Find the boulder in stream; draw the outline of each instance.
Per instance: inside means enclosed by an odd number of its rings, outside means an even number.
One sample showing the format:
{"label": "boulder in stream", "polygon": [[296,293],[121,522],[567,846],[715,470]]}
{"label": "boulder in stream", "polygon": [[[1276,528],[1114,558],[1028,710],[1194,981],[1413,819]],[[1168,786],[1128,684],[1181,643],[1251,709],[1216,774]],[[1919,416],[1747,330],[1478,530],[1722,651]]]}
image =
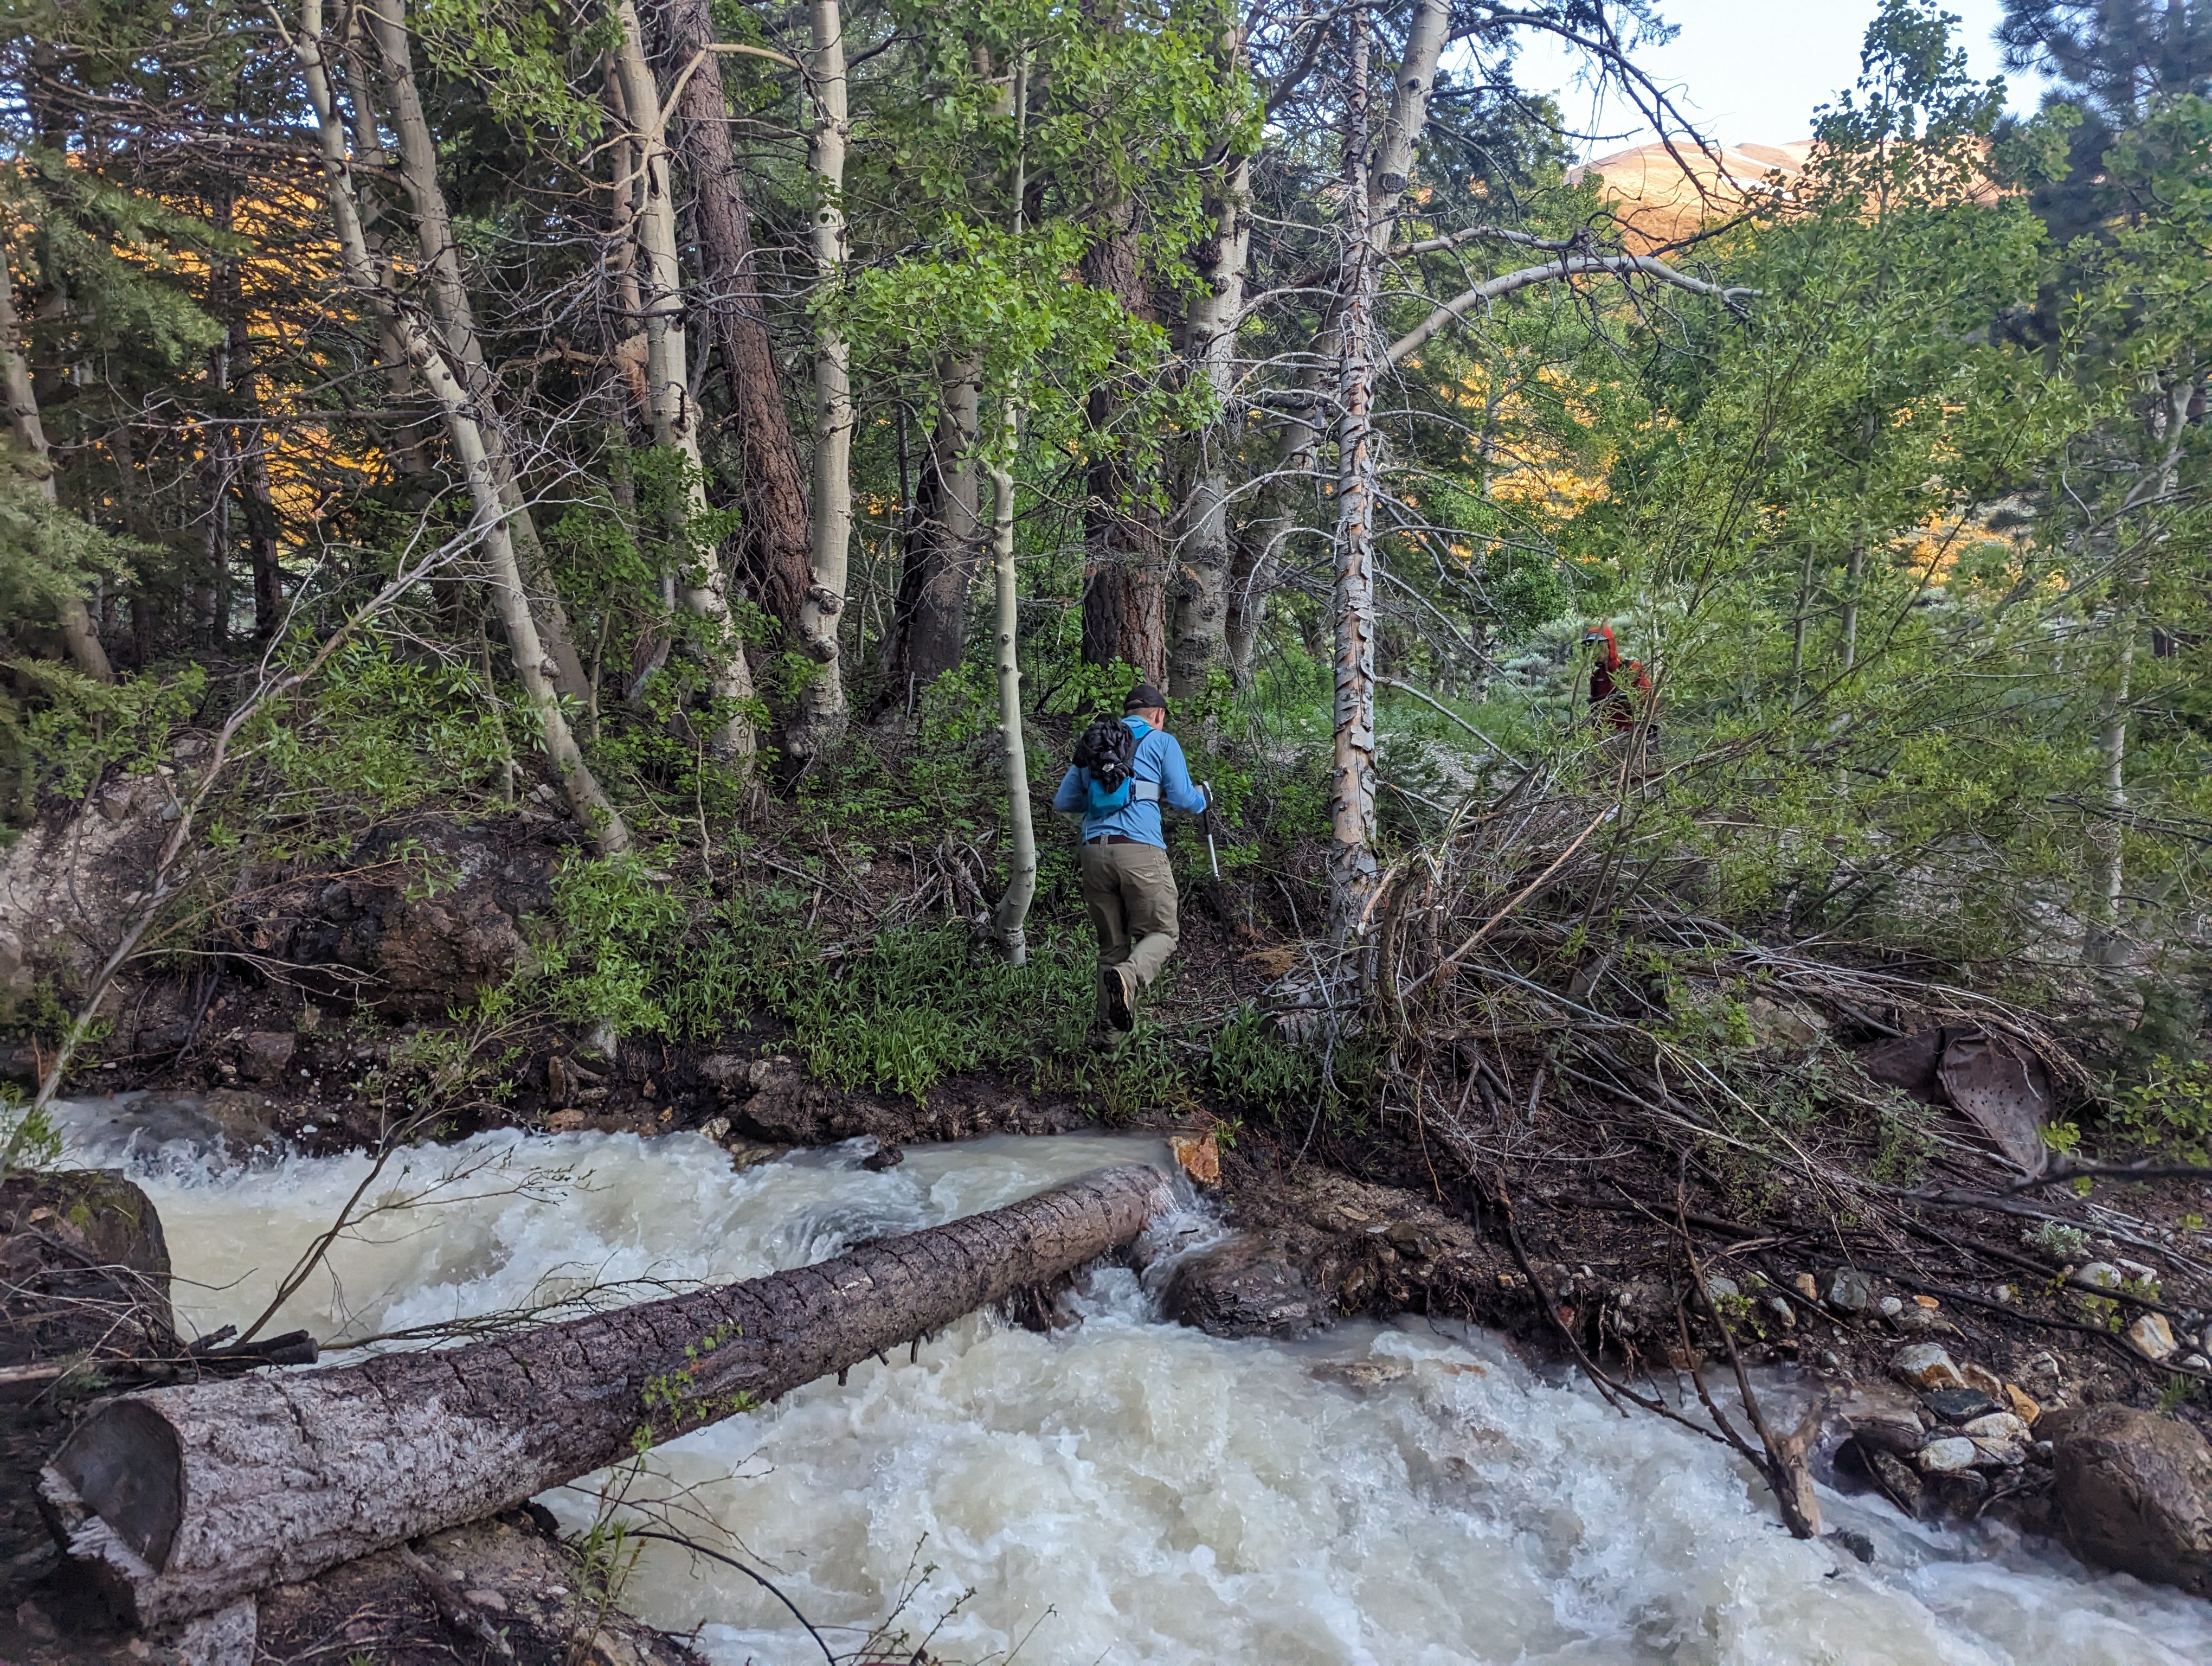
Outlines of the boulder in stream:
{"label": "boulder in stream", "polygon": [[1220,1336],[1296,1336],[1316,1329],[1334,1318],[1333,1304],[1311,1289],[1297,1260],[1275,1236],[1247,1231],[1190,1256],[1174,1268],[1163,1304],[1169,1317]]}
{"label": "boulder in stream", "polygon": [[2085,1560],[2203,1595],[2212,1595],[2212,1446],[2197,1430],[2178,1420],[2116,1404],[2047,1413],[2037,1424],[2034,1435],[2051,1443],[2057,1510],[2068,1541]]}

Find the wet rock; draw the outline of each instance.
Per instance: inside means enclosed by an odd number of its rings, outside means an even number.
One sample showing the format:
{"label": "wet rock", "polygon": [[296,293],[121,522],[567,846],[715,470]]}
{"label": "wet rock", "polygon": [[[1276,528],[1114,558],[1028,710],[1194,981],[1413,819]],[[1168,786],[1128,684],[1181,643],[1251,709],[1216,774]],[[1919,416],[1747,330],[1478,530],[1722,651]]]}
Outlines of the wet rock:
{"label": "wet rock", "polygon": [[1870,1564],[1875,1560],[1876,1551],[1874,1541],[1869,1535],[1854,1529],[1836,1529],[1825,1536],[1835,1541],[1863,1564]]}
{"label": "wet rock", "polygon": [[1946,1474],[1963,1472],[1974,1467],[1979,1456],[1976,1444],[1972,1439],[1960,1436],[1944,1436],[1927,1442],[1917,1453],[1916,1462],[1923,1473],[1928,1474]]}
{"label": "wet rock", "polygon": [[1168,1317],[1219,1336],[1294,1336],[1313,1330],[1333,1316],[1329,1302],[1310,1287],[1301,1267],[1267,1235],[1242,1231],[1219,1245],[1192,1256],[1176,1266],[1162,1303]]}
{"label": "wet rock", "polygon": [[1903,1513],[1916,1519],[1922,1517],[1929,1505],[1926,1487],[1919,1474],[1905,1460],[1886,1451],[1870,1450],[1864,1455],[1869,1471],[1881,1491]]}
{"label": "wet rock", "polygon": [[730,1119],[723,1116],[715,1116],[702,1122],[697,1130],[702,1136],[719,1144],[726,1138],[731,1129]]}
{"label": "wet rock", "polygon": [[1831,1309],[1842,1314],[1856,1314],[1865,1311],[1873,1300],[1871,1281],[1865,1274],[1854,1269],[1838,1268],[1827,1275],[1823,1298]]}
{"label": "wet rock", "polygon": [[1938,1389],[1925,1395],[1923,1402],[1937,1419],[1947,1424],[1965,1425],[1999,1412],[1999,1402],[1979,1389],[1960,1387]]}
{"label": "wet rock", "polygon": [[882,1141],[878,1146],[861,1159],[861,1168],[871,1172],[883,1172],[902,1164],[904,1159],[903,1150],[899,1145]]}
{"label": "wet rock", "polygon": [[270,1081],[281,1078],[290,1063],[298,1043],[294,1032],[256,1031],[246,1037],[238,1061],[241,1074],[250,1080]]}
{"label": "wet rock", "polygon": [[1899,1351],[1890,1361],[1890,1369],[1894,1376],[1917,1388],[1929,1390],[1964,1388],[1965,1382],[1945,1347],[1935,1342],[1916,1343]]}
{"label": "wet rock", "polygon": [[2146,1312],[2137,1317],[2127,1329],[2126,1337],[2143,1355],[2154,1361],[2163,1361],[2176,1352],[2177,1345],[2165,1316],[2154,1312]]}
{"label": "wet rock", "polygon": [[2115,1404],[2047,1413],[2035,1432],[2051,1444],[2057,1507],[2068,1541],[2086,1560],[2203,1595],[2212,1592],[2212,1447],[2197,1431],[2174,1420]]}
{"label": "wet rock", "polygon": [[1869,1450],[1879,1450],[1902,1457],[1911,1457],[1926,1444],[1926,1430],[1909,1408],[1896,1406],[1875,1406],[1861,1412],[1846,1408],[1845,1414],[1855,1438]]}

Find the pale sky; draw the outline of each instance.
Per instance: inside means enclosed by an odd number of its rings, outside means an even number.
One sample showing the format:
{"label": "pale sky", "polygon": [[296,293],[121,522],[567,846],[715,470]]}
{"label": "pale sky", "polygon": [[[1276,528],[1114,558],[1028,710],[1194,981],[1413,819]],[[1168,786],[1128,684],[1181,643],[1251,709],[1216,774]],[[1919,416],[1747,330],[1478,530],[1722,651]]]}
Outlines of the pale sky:
{"label": "pale sky", "polygon": [[[1709,137],[1724,143],[1781,143],[1810,136],[1812,110],[1856,81],[1864,28],[1879,9],[1878,0],[1658,0],[1661,15],[1680,30],[1672,45],[1637,53],[1638,59]],[[1592,90],[1575,83],[1571,53],[1531,35],[1518,60],[1516,80],[1531,89],[1555,91],[1570,125],[1611,136],[1583,148],[1586,155],[1602,155],[1652,137],[1615,95],[1594,112]],[[1954,30],[1978,79],[2001,74],[2000,50],[1992,37],[2002,14],[2002,0],[1938,0],[1943,9],[1962,19]],[[2039,82],[2031,75],[2011,76],[2011,108],[2025,114],[2039,101]]]}

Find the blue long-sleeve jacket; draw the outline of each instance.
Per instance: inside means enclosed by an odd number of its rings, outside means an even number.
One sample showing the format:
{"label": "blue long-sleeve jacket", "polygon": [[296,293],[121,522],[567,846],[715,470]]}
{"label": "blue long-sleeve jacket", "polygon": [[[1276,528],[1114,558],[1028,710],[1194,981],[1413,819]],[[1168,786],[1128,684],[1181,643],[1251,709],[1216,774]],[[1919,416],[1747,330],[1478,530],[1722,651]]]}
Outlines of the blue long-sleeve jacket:
{"label": "blue long-sleeve jacket", "polygon": [[1157,801],[1134,797],[1121,808],[1094,816],[1088,812],[1088,771],[1071,766],[1055,793],[1052,809],[1064,814],[1083,813],[1082,836],[1085,841],[1109,833],[1164,848],[1160,812],[1162,803],[1194,815],[1206,809],[1205,794],[1192,782],[1182,749],[1171,733],[1153,729],[1139,717],[1129,716],[1122,720],[1138,738],[1133,772],[1135,781],[1158,782],[1161,798]]}

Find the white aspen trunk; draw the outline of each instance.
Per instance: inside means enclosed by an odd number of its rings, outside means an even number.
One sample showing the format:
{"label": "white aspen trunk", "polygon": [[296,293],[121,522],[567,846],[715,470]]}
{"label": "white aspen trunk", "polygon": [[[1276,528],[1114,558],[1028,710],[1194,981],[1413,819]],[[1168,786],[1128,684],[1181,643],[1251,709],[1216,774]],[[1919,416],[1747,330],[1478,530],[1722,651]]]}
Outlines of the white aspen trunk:
{"label": "white aspen trunk", "polygon": [[485,359],[453,229],[450,210],[438,178],[435,143],[415,81],[404,0],[360,0],[384,68],[393,131],[398,141],[402,179],[411,209],[433,313],[471,396],[536,617],[562,696],[582,701],[590,692],[564,607],[553,586],[534,522],[516,473],[495,404],[494,381]]}
{"label": "white aspen trunk", "polygon": [[1367,190],[1369,18],[1364,7],[1353,13],[1347,75],[1344,174],[1347,216],[1340,296],[1339,378],[1339,510],[1334,550],[1334,723],[1330,876],[1332,934],[1341,943],[1357,935],[1375,882],[1377,867],[1373,852],[1375,727],[1375,556],[1376,443],[1370,426],[1375,291],[1378,267]]}
{"label": "white aspen trunk", "polygon": [[[2125,889],[2124,819],[2129,805],[2125,777],[2132,666],[2153,550],[2138,550],[2125,577],[2116,579],[2115,632],[2117,646],[2113,684],[2106,699],[2098,741],[2107,822],[2096,838],[2093,920],[2084,939],[2084,961],[2089,964],[2111,967],[2125,964],[2128,945],[2122,927],[2122,905]],[[2148,493],[2138,490],[2135,503],[2156,516],[2175,491],[2193,382],[2179,375],[2151,416],[2151,437],[2164,447]],[[2142,541],[2149,545],[2157,537],[2154,532]]]}
{"label": "white aspen trunk", "polygon": [[[12,265],[0,259],[0,377],[3,377],[9,423],[16,440],[36,461],[40,492],[48,505],[58,503],[51,458],[21,341],[20,319],[14,304]],[[72,663],[83,675],[102,683],[112,682],[112,668],[94,632],[82,596],[65,597],[58,607],[58,623]]]}
{"label": "white aspen trunk", "polygon": [[[665,116],[659,90],[645,56],[641,25],[633,0],[619,0],[617,16],[622,32],[616,62],[643,191],[636,222],[644,268],[641,288],[646,315],[647,381],[656,443],[677,449],[685,467],[687,528],[708,512],[700,445],[689,390],[687,341],[682,311],[682,285]],[[702,640],[697,646],[716,699],[738,702],[738,710],[711,738],[715,756],[747,768],[757,745],[750,714],[756,694],[742,646],[731,623],[726,580],[718,550],[692,551],[683,575],[681,594],[684,606],[701,620]]]}
{"label": "white aspen trunk", "polygon": [[[818,326],[814,362],[815,441],[812,474],[811,583],[799,615],[801,646],[818,667],[786,731],[793,752],[812,757],[834,748],[848,724],[848,703],[842,673],[839,624],[846,598],[851,520],[850,453],[854,428],[847,344],[836,324],[825,317]],[[847,255],[847,227],[841,204],[848,129],[848,92],[839,0],[813,0],[810,88],[815,105],[809,161],[817,194],[811,232],[817,285],[825,293],[840,282]]]}
{"label": "white aspen trunk", "polygon": [[507,532],[507,519],[468,392],[451,366],[415,319],[380,284],[364,233],[343,127],[323,56],[322,0],[302,0],[301,29],[293,44],[316,116],[326,191],[347,281],[369,300],[440,408],[451,446],[467,481],[492,599],[541,739],[557,772],[572,809],[603,855],[629,847],[628,829],[584,761],[561,706]]}
{"label": "white aspen trunk", "polygon": [[[994,911],[993,925],[997,941],[1008,963],[1018,966],[1026,961],[1025,920],[1034,897],[1037,864],[1028,778],[1018,651],[1018,591],[1015,556],[1013,459],[1018,445],[1018,376],[1011,380],[1006,401],[1000,448],[993,465],[996,655],[1008,798],[1010,870],[1008,885]],[[1020,236],[1024,217],[1028,64],[1026,46],[1018,50],[1012,88],[1018,137],[1012,185],[1012,230]]]}
{"label": "white aspen trunk", "polygon": [[1014,485],[1010,458],[994,464],[990,471],[994,496],[994,548],[996,585],[995,648],[1008,801],[1010,871],[1007,886],[994,910],[994,931],[1001,951],[1011,965],[1023,965],[1026,958],[1025,920],[1035,894],[1037,860],[1028,781],[1018,646],[1018,594],[1014,532]]}

